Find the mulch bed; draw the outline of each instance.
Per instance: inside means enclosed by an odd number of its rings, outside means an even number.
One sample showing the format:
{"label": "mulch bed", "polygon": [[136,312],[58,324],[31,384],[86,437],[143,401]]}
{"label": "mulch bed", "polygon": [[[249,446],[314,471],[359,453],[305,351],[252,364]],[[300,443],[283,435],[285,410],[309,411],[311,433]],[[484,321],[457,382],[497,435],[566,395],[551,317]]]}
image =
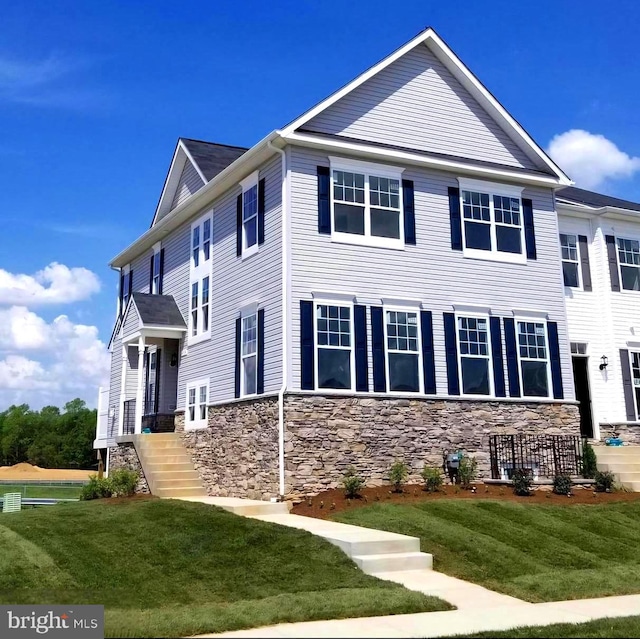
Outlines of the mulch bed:
{"label": "mulch bed", "polygon": [[441,499],[464,499],[481,500],[485,499],[515,501],[523,503],[555,505],[596,504],[640,500],[640,493],[619,491],[610,493],[595,493],[592,488],[575,487],[571,497],[553,494],[550,489],[536,489],[530,497],[515,496],[510,485],[496,485],[479,483],[475,485],[476,489],[475,493],[470,490],[463,490],[453,485],[444,485],[438,493],[427,493],[421,485],[405,485],[403,493],[394,493],[389,485],[363,488],[361,497],[357,499],[346,499],[343,489],[334,489],[325,491],[316,496],[295,505],[291,510],[292,514],[321,518],[327,518],[338,512],[366,506],[377,503],[393,503],[406,504],[426,502]]}

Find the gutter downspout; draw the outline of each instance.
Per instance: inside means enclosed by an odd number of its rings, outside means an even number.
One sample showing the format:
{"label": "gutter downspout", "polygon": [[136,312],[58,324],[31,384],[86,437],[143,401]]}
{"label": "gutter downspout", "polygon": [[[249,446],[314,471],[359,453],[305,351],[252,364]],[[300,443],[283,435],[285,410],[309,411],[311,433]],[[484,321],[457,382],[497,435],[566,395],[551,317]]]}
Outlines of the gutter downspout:
{"label": "gutter downspout", "polygon": [[281,206],[282,210],[281,221],[282,243],[282,376],[282,385],[278,393],[278,447],[279,469],[279,501],[284,501],[285,489],[284,444],[284,397],[288,384],[288,332],[287,328],[288,316],[288,278],[289,274],[288,253],[289,242],[288,237],[287,161],[285,151],[274,146],[269,139],[267,147],[280,154],[282,159],[281,170],[282,177]]}

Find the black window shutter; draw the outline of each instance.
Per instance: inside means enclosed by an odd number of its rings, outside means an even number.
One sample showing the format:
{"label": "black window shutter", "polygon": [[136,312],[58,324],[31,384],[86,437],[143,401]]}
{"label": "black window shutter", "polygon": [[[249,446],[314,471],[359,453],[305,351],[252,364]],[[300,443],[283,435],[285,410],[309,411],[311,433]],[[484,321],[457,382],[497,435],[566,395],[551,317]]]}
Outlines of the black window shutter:
{"label": "black window shutter", "polygon": [[495,396],[498,397],[505,397],[506,393],[502,344],[501,323],[499,317],[490,317],[491,346]]}
{"label": "black window shutter", "polygon": [[242,248],[243,244],[242,239],[243,208],[243,197],[242,192],[237,198],[237,209],[236,248],[236,252],[237,256],[242,256]]}
{"label": "black window shutter", "polygon": [[432,319],[432,315],[431,311],[421,311],[421,333],[423,364],[424,390],[425,394],[436,394],[436,389],[435,366]]}
{"label": "black window shutter", "polygon": [[444,329],[445,345],[446,363],[448,390],[448,395],[460,395],[460,388],[458,370],[455,315],[452,313],[444,313]]}
{"label": "black window shutter", "polygon": [[509,393],[509,397],[521,397],[519,376],[517,350],[516,334],[515,329],[515,321],[511,318],[504,318],[504,326],[507,366],[508,375]]}
{"label": "black window shutter", "polygon": [[264,243],[265,221],[265,180],[263,177],[258,184],[258,244],[260,245]]}
{"label": "black window shutter", "polygon": [[460,190],[456,187],[449,187],[448,192],[450,216],[451,238],[451,248],[454,250],[462,250],[462,227],[460,205]]}
{"label": "black window shutter", "polygon": [[592,285],[588,247],[588,241],[586,236],[580,235],[579,234],[578,239],[583,287],[583,291],[592,291]]}
{"label": "black window shutter", "polygon": [[133,293],[133,271],[132,268],[129,272],[129,282],[128,280],[129,288],[129,297],[131,297]]}
{"label": "black window shutter", "polygon": [[301,331],[301,390],[314,390],[315,386],[314,375],[314,334],[313,311],[313,302],[307,301],[300,301]]}
{"label": "black window shutter", "polygon": [[119,280],[119,310],[121,317],[124,312],[123,304],[124,282],[124,275],[122,271]]}
{"label": "black window shutter", "polygon": [[159,287],[158,294],[163,294],[163,288],[164,268],[165,250],[163,247],[160,252]]}
{"label": "black window shutter", "polygon": [[362,305],[354,305],[354,312],[355,344],[356,391],[366,392],[369,390],[368,379],[368,363],[367,338],[366,307]]}
{"label": "black window shutter", "polygon": [[549,348],[553,394],[555,399],[564,399],[560,353],[557,322],[547,322],[547,329],[549,341]]}
{"label": "black window shutter", "polygon": [[236,320],[235,339],[235,397],[240,398],[241,384],[241,344],[242,332],[241,319],[239,316]]}
{"label": "black window shutter", "polygon": [[527,259],[537,259],[537,255],[534,224],[533,205],[531,199],[523,198],[522,201],[526,250]]}
{"label": "black window shutter", "polygon": [[257,394],[264,394],[264,313],[264,309],[259,309],[257,318],[258,322],[257,349]]}
{"label": "black window shutter", "polygon": [[629,351],[626,349],[620,349],[620,355],[624,396],[625,402],[626,416],[628,421],[637,421],[635,401],[634,400],[634,391],[632,381],[629,357]]}
{"label": "black window shutter", "polygon": [[153,278],[154,262],[155,254],[151,255],[150,263],[149,284],[149,293],[152,294],[153,292]]}
{"label": "black window shutter", "polygon": [[616,240],[614,236],[606,235],[605,237],[607,248],[611,286],[612,291],[617,292],[621,291],[620,285],[620,281],[618,269],[618,262]]}
{"label": "black window shutter", "polygon": [[410,180],[402,180],[403,198],[404,228],[404,234],[405,244],[416,245],[415,213],[414,194],[414,183]]}
{"label": "black window shutter", "polygon": [[330,184],[330,171],[329,167],[317,166],[318,190],[318,232],[324,234],[331,234],[331,229],[330,198],[329,196]]}
{"label": "black window shutter", "polygon": [[385,350],[384,335],[384,316],[382,307],[372,306],[371,311],[372,338],[373,356],[373,370],[374,392],[386,392]]}

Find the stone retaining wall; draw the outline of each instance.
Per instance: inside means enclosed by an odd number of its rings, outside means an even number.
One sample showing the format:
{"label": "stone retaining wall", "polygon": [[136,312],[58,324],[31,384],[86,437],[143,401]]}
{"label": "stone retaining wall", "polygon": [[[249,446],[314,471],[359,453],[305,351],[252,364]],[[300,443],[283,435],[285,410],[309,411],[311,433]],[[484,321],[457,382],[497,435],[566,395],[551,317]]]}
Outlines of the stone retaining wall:
{"label": "stone retaining wall", "polygon": [[292,498],[313,494],[339,486],[348,466],[353,465],[369,484],[386,483],[389,466],[397,459],[402,459],[410,468],[409,481],[421,481],[419,474],[425,464],[441,467],[444,451],[464,450],[478,459],[479,477],[490,477],[489,452],[489,434],[562,434],[579,435],[578,405],[569,403],[489,402],[461,400],[390,399],[288,394],[285,399],[285,473],[286,495]]}
{"label": "stone retaining wall", "polygon": [[208,426],[202,429],[184,430],[184,414],[176,414],[176,432],[180,432],[182,441],[189,452],[207,490],[211,495],[266,499],[278,496],[278,405],[277,396],[239,401],[220,406],[208,407]]}
{"label": "stone retaining wall", "polygon": [[592,442],[596,445],[605,445],[605,438],[613,437],[615,433],[620,437],[625,444],[640,445],[640,425],[620,423],[618,424],[600,424],[600,441]]}
{"label": "stone retaining wall", "polygon": [[126,443],[115,446],[109,449],[109,471],[123,468],[137,472],[138,476],[138,483],[136,487],[136,493],[150,493],[149,487],[136,451],[133,443]]}

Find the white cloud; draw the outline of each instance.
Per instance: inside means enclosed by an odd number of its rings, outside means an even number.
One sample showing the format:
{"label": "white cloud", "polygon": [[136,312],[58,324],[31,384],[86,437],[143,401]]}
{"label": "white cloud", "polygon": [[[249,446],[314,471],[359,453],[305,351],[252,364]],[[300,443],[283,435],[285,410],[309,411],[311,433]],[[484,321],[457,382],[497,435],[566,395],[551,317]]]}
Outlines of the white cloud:
{"label": "white cloud", "polygon": [[618,148],[616,144],[599,134],[593,134],[587,131],[578,129],[572,129],[554,137],[549,144],[547,151],[556,163],[576,182],[576,186],[588,189],[596,189],[608,180],[622,179],[631,177],[640,170],[640,157],[632,157]]}
{"label": "white cloud", "polygon": [[65,265],[54,262],[33,275],[11,273],[0,268],[0,303],[8,305],[23,305],[27,306],[68,303],[84,300],[100,290],[100,282],[97,276],[91,271],[85,268],[70,268]]}

